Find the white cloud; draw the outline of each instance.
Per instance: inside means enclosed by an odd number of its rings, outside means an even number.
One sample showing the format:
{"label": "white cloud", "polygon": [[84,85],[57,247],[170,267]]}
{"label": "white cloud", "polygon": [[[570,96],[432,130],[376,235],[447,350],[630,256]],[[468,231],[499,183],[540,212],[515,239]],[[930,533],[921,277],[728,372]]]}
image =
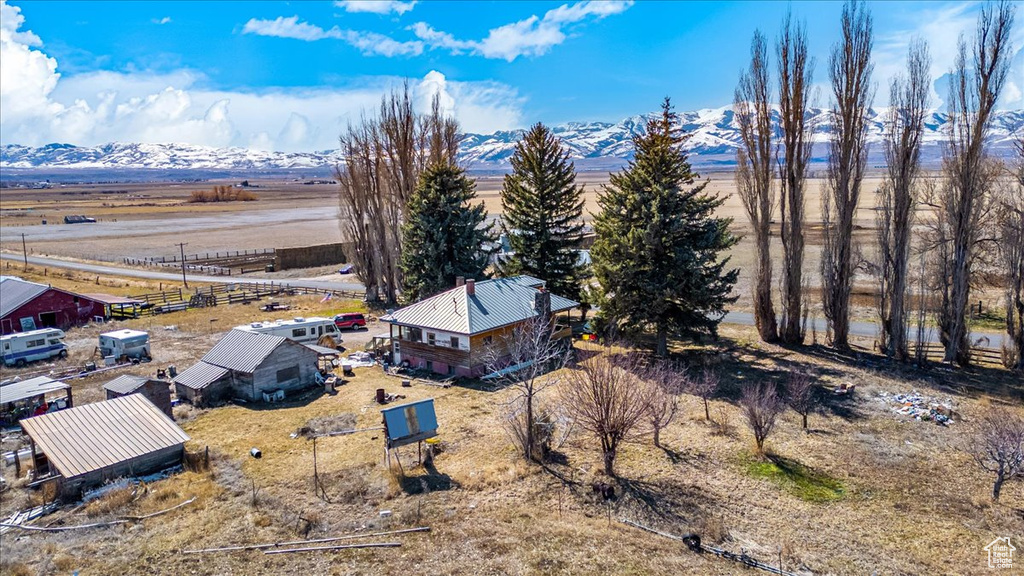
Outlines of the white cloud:
{"label": "white cloud", "polygon": [[[912,19],[917,25],[911,28],[897,30],[877,37],[873,54],[875,80],[878,84],[876,104],[880,106],[888,105],[890,81],[898,74],[905,73],[908,46],[915,39],[921,39],[927,42],[932,61],[930,73],[932,83],[931,106],[937,108],[943,107],[948,95],[942,87],[949,84],[940,80],[953,68],[958,48],[958,40],[962,35],[968,43],[968,51],[976,30],[978,14],[982,4],[975,2],[950,3],[932,8],[914,8]],[[1013,109],[1024,107],[1024,99],[1019,95],[1024,87],[1024,58],[1021,53],[1024,42],[1024,25],[1014,27],[1011,39],[1013,46],[1017,50],[1000,103],[1000,107]]]}
{"label": "white cloud", "polygon": [[342,30],[336,26],[326,30],[315,25],[299,21],[297,16],[291,17],[279,17],[273,20],[251,19],[244,25],[242,33],[264,36],[312,41],[327,39],[341,40],[358,49],[365,55],[380,55],[388,57],[399,56],[413,56],[421,54],[423,50],[423,43],[419,41],[398,41],[384,35],[373,32]]}
{"label": "white cloud", "polygon": [[413,9],[416,4],[416,0],[407,1],[393,0],[338,0],[334,4],[349,13],[360,12],[383,14],[395,13],[400,15]]}
{"label": "white cloud", "polygon": [[588,19],[599,19],[623,12],[633,4],[632,0],[610,1],[586,1],[573,4],[564,4],[545,13],[543,17],[534,16],[489,30],[488,35],[480,40],[459,40],[449,33],[436,30],[424,22],[419,22],[410,27],[416,36],[433,48],[445,49],[457,54],[467,51],[488,58],[503,59],[510,62],[521,56],[538,56],[547,53],[552,47],[562,43],[567,38],[565,28]]}
{"label": "white cloud", "polygon": [[157,19],[153,19],[152,22],[159,25],[164,25],[172,22],[172,18],[164,16],[166,17]]}
{"label": "white cloud", "polygon": [[[204,88],[206,76],[187,69],[168,73],[99,71],[62,78],[56,60],[35,47],[42,45],[33,33],[19,30],[24,23],[19,10],[0,1],[0,60],[4,61],[0,71],[0,138],[3,144],[40,145],[56,141],[89,146],[113,141],[159,143],[176,142],[215,146],[239,146],[265,150],[300,151],[336,149],[338,136],[348,123],[358,121],[363,112],[374,114],[385,91],[402,86],[403,79],[391,77],[370,77],[341,88],[295,88],[245,92]],[[466,131],[483,132],[520,127],[522,99],[510,86],[492,82],[456,82],[433,70],[414,86],[415,103],[423,112],[434,93],[441,94],[443,106],[459,120]]]}

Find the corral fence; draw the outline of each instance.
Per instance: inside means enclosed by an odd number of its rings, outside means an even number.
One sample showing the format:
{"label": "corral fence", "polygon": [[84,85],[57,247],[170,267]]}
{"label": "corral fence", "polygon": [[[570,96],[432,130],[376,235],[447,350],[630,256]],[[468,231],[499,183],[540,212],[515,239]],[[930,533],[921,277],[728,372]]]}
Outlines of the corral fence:
{"label": "corral fence", "polygon": [[210,275],[230,275],[265,271],[268,265],[275,265],[276,249],[269,249],[243,250],[195,254],[185,254],[183,260],[176,256],[167,257],[123,258],[123,262],[128,265],[150,267],[170,267],[179,268],[183,266],[188,271]]}
{"label": "corral fence", "polygon": [[141,306],[111,311],[113,319],[126,319],[187,310],[193,308],[203,308],[231,304],[246,304],[269,297],[281,295],[319,295],[350,299],[362,299],[365,294],[361,292],[294,286],[283,283],[268,282],[264,283],[229,283],[212,285],[189,291],[180,289],[128,296],[129,298],[143,302]]}
{"label": "corral fence", "polygon": [[[985,348],[974,346],[970,348],[970,360],[972,364],[1003,367],[1003,362],[1002,353],[999,349]],[[932,361],[941,362],[945,354],[945,349],[941,344],[933,343],[928,343],[923,345],[926,359]]]}

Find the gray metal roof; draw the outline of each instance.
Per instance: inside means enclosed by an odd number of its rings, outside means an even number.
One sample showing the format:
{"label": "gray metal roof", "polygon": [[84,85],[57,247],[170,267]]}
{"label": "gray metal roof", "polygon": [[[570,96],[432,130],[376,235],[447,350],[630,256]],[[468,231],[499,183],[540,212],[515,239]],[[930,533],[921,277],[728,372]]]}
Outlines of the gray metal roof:
{"label": "gray metal roof", "polygon": [[245,373],[251,373],[279,346],[288,340],[284,337],[232,329],[202,358],[202,362]]}
{"label": "gray metal roof", "polygon": [[336,349],[321,346],[312,344],[304,344],[303,346],[312,350],[318,354],[318,356],[340,356],[340,352]]}
{"label": "gray metal roof", "polygon": [[64,478],[72,478],[124,462],[167,448],[182,444],[191,438],[148,399],[139,393],[113,399],[72,408],[22,420],[20,424]]}
{"label": "gray metal roof", "polygon": [[143,386],[148,380],[148,378],[134,375],[122,375],[102,385],[104,389],[121,395],[131,394]]}
{"label": "gray metal roof", "polygon": [[173,382],[194,390],[200,390],[208,386],[228,374],[229,369],[200,361],[194,365],[183,371],[172,379]]}
{"label": "gray metal roof", "polygon": [[[543,286],[543,281],[527,276],[518,276],[476,282],[473,297],[466,294],[466,286],[459,286],[381,317],[382,321],[398,324],[469,335],[485,332],[507,325],[523,321],[536,315],[534,305],[537,288]],[[551,294],[551,312],[560,312],[577,307],[579,303],[557,295]]]}
{"label": "gray metal roof", "polygon": [[40,284],[26,281],[12,277],[4,277],[0,282],[0,317],[6,316],[46,291],[50,287]]}
{"label": "gray metal roof", "polygon": [[0,404],[17,401],[61,390],[70,389],[70,386],[60,381],[54,380],[46,376],[40,376],[18,382],[8,383],[0,387]]}

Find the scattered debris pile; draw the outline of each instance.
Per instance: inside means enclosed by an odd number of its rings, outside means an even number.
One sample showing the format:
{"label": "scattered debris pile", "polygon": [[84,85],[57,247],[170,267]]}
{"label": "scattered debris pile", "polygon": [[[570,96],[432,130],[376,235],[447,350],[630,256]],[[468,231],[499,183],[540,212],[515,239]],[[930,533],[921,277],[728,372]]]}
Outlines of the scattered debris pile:
{"label": "scattered debris pile", "polygon": [[920,394],[916,389],[907,394],[899,393],[891,394],[885,391],[879,392],[879,400],[888,405],[893,413],[920,421],[931,421],[944,426],[953,422],[958,415],[954,410],[951,398],[941,399]]}

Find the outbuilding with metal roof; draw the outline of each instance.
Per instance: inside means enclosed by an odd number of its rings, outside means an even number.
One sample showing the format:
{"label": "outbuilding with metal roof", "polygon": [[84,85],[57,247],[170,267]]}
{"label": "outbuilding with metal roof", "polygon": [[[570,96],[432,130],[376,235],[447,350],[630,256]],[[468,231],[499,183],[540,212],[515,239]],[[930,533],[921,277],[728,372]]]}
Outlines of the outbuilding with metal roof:
{"label": "outbuilding with metal roof", "polygon": [[282,337],[238,330],[231,330],[196,364],[173,377],[177,397],[201,406],[227,398],[239,398],[249,401],[260,401],[265,399],[263,394],[274,395],[280,391],[286,393],[313,385],[318,367],[318,352],[306,346]]}
{"label": "outbuilding with metal roof", "polygon": [[119,477],[143,475],[180,464],[185,442],[191,438],[156,406],[140,393],[125,396],[21,420],[21,426],[30,440],[37,482],[54,480],[59,482],[64,493],[75,492]]}
{"label": "outbuilding with metal roof", "polygon": [[64,329],[84,324],[97,319],[103,321],[106,317],[106,309],[104,304],[81,294],[77,294],[42,284],[26,281],[16,277],[6,276],[0,278],[0,334],[4,335],[34,330],[40,328],[59,328]]}

